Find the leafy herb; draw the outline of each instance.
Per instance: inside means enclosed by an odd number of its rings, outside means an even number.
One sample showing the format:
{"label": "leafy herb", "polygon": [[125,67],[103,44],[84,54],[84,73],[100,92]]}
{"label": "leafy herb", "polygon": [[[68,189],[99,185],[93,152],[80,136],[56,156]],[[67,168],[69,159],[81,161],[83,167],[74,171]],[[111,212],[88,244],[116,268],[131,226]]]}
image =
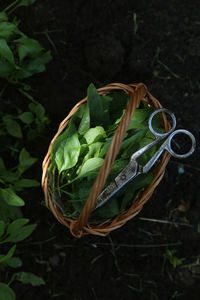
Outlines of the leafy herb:
{"label": "leafy herb", "polygon": [[[52,148],[51,155],[51,163],[49,169],[49,176],[52,180],[51,191],[54,202],[58,196],[65,207],[65,215],[69,217],[76,217],[80,212],[90,192],[95,179],[104,160],[105,155],[111,143],[115,131],[119,124],[129,100],[129,96],[123,92],[113,93],[108,96],[100,96],[92,83],[88,88],[88,99],[87,103],[83,104],[77,112],[72,117],[66,129],[55,142]],[[114,163],[107,180],[107,184],[116,177],[116,176],[128,163],[131,155],[137,150],[153,140],[154,138],[148,127],[148,119],[154,108],[148,108],[143,102],[136,110],[133,118],[128,128],[124,139],[120,147],[118,155]],[[111,218],[125,211],[130,205],[139,190],[150,184],[153,178],[153,170],[147,174],[141,175],[127,185],[104,205],[93,212],[91,217],[96,218]],[[144,163],[153,155],[157,148],[155,147],[142,157],[141,163]],[[159,117],[154,124],[157,129],[162,130]]]}

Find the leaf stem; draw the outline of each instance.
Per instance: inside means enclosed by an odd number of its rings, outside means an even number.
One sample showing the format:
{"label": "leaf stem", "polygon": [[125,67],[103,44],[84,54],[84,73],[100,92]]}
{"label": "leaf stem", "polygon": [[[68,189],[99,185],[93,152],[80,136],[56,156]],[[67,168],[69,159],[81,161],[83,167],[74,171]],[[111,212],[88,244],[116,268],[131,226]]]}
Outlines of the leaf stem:
{"label": "leaf stem", "polygon": [[[19,2],[19,0],[16,0],[13,2],[2,11],[5,12],[6,12],[12,8],[14,9],[12,9],[12,11],[10,13],[14,11],[17,7],[17,6],[15,8],[12,7],[15,7],[13,6],[17,5],[18,2]],[[8,13],[9,15],[9,12]]]}

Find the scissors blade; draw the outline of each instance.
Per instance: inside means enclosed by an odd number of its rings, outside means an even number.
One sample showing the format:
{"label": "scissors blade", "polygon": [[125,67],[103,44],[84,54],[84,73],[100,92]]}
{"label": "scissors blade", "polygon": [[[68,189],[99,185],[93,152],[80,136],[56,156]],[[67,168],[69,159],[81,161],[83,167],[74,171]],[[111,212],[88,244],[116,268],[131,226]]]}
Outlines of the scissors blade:
{"label": "scissors blade", "polygon": [[129,163],[118,175],[99,195],[97,199],[96,205],[94,209],[96,209],[104,204],[114,195],[126,184],[132,179],[138,175],[139,174],[138,169],[138,163],[135,161],[130,161]]}

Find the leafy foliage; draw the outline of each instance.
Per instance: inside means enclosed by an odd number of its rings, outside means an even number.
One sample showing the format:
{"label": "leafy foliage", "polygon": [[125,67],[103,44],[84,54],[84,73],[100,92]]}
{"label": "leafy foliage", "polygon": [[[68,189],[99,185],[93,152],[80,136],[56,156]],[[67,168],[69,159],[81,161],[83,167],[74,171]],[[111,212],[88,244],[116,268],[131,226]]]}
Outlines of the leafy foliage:
{"label": "leafy foliage", "polygon": [[[15,0],[2,12],[0,12],[0,77],[6,79],[9,83],[16,84],[20,92],[31,101],[28,106],[28,111],[23,111],[17,106],[17,114],[9,113],[0,112],[0,136],[5,139],[1,147],[2,157],[0,157],[0,242],[1,246],[0,261],[1,266],[5,267],[18,268],[22,266],[22,260],[18,257],[14,256],[16,252],[17,244],[30,236],[37,226],[37,224],[28,224],[30,219],[24,218],[20,208],[25,205],[24,200],[17,194],[25,188],[38,187],[40,184],[37,180],[24,177],[24,173],[37,161],[37,158],[31,156],[29,152],[24,148],[20,149],[21,142],[25,136],[29,140],[33,139],[42,132],[49,120],[46,115],[44,107],[36,101],[29,93],[31,86],[24,83],[23,79],[27,78],[37,73],[44,71],[46,63],[52,59],[49,51],[45,51],[38,41],[30,38],[18,29],[19,22],[15,17],[11,23],[8,17],[16,8],[33,4],[37,0]],[[16,299],[15,294],[10,285],[15,279],[23,283],[28,283],[37,286],[45,283],[43,279],[31,273],[25,272],[18,272],[13,274],[8,284],[0,282],[0,300],[12,300]],[[12,161],[7,162],[9,158],[8,148],[13,150],[14,156],[15,166],[8,169],[6,165],[12,165]],[[18,162],[16,166],[16,154],[18,154]],[[15,143],[11,142],[17,139],[19,141]],[[12,106],[16,108],[16,104]]]}
{"label": "leafy foliage", "polygon": [[7,284],[0,282],[0,299],[3,300],[15,300],[16,298],[14,291],[10,288]]}
{"label": "leafy foliage", "polygon": [[[15,83],[19,83],[22,79],[30,77],[34,74],[42,72],[45,70],[45,66],[52,58],[50,51],[45,52],[44,48],[40,45],[38,41],[27,36],[19,30],[18,25],[15,21],[11,22],[8,21],[8,17],[5,12],[6,8],[3,12],[0,13],[0,77],[6,79],[10,82]],[[24,0],[18,2],[17,7],[23,6],[27,6],[35,2],[30,0]]]}
{"label": "leafy foliage", "polygon": [[[109,96],[99,96],[98,92],[92,83],[88,89],[88,100],[72,117],[66,129],[55,142],[52,148],[51,155],[51,164],[49,170],[49,176],[52,177],[52,183],[51,190],[53,199],[56,201],[57,197],[65,199],[67,194],[70,200],[63,200],[65,207],[65,214],[68,216],[77,216],[80,212],[90,192],[92,186],[102,164],[106,153],[111,143],[115,131],[123,115],[126,106],[129,100],[129,96],[123,92],[114,93]],[[151,142],[154,138],[148,127],[148,119],[154,108],[148,108],[145,104],[141,104],[137,109],[131,122],[128,128],[124,139],[122,143],[116,160],[108,177],[107,184],[116,177],[116,176],[128,163],[131,155],[138,149]],[[132,182],[125,186],[125,188],[113,197],[104,205],[96,210],[91,214],[95,217],[113,217],[125,211],[138,191],[148,185],[153,180],[153,170],[148,173],[138,177]],[[140,162],[144,164],[154,153],[158,148],[154,147],[143,156]],[[160,119],[155,120],[154,129],[163,131],[160,127]]]}

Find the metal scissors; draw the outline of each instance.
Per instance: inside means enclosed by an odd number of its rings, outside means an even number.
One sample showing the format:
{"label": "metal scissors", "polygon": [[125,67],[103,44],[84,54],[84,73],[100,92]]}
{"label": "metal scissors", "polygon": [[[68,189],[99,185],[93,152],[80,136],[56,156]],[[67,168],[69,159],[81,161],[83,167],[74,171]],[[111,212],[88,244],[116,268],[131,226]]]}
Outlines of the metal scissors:
{"label": "metal scissors", "polygon": [[[103,205],[125,185],[130,181],[140,174],[144,174],[148,172],[154,165],[165,149],[174,157],[182,159],[186,158],[192,154],[195,150],[196,144],[195,138],[192,133],[184,129],[175,130],[176,124],[176,118],[174,114],[167,109],[163,108],[157,110],[152,113],[149,119],[148,123],[150,131],[152,132],[155,138],[153,141],[137,151],[132,155],[129,163],[117,176],[99,195],[97,199],[96,205],[94,209],[96,209]],[[156,114],[160,113],[162,112],[167,114],[172,118],[172,123],[170,131],[166,133],[159,133],[154,130],[152,125],[152,121]],[[173,151],[171,144],[173,139],[175,135],[179,134],[181,133],[187,135],[191,140],[191,144],[192,142],[191,148],[187,153],[183,154],[179,154]],[[167,138],[162,144],[158,150],[148,162],[145,166],[140,165],[137,161],[139,157],[152,147],[161,141],[166,138]]]}

